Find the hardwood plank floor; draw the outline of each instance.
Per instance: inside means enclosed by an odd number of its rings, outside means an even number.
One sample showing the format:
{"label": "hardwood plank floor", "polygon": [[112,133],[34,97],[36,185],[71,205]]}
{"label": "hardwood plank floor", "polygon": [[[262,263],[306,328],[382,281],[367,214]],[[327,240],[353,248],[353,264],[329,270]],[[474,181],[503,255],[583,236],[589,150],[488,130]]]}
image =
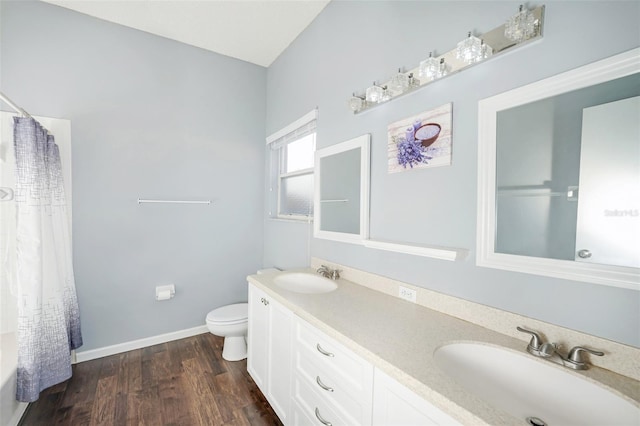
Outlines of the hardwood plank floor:
{"label": "hardwood plank floor", "polygon": [[103,426],[138,425],[142,426],[241,425],[283,425],[246,371],[246,361],[228,362],[221,358],[223,338],[208,333],[77,364],[73,366],[73,377],[67,381],[52,387],[42,392],[38,401],[30,404],[19,426],[49,426],[53,425],[74,426]]}

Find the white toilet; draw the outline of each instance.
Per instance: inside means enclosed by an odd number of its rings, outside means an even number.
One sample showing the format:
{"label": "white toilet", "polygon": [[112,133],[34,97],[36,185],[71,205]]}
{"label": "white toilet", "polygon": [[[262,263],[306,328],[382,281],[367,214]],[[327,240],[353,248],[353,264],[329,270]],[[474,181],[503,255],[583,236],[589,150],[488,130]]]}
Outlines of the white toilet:
{"label": "white toilet", "polygon": [[248,303],[239,303],[221,307],[209,312],[206,317],[206,324],[209,331],[213,334],[224,338],[222,357],[226,360],[231,361],[238,361],[247,358],[247,349],[246,338],[248,326]]}
{"label": "white toilet", "polygon": [[[228,361],[238,361],[247,358],[247,344],[246,339],[248,327],[248,303],[238,303],[235,304],[223,306],[209,312],[206,317],[206,324],[209,331],[213,334],[224,338],[222,357]],[[276,272],[280,270],[273,268],[257,270],[258,274],[269,272]]]}

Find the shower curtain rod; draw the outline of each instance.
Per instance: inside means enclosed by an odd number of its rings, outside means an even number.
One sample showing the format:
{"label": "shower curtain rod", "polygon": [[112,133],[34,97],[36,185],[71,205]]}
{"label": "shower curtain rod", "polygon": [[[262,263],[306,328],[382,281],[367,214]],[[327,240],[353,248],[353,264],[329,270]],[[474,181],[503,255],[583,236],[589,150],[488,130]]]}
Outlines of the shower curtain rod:
{"label": "shower curtain rod", "polygon": [[4,94],[0,91],[0,99],[8,105],[18,113],[25,117],[32,118],[34,118],[32,116],[23,109],[16,104]]}

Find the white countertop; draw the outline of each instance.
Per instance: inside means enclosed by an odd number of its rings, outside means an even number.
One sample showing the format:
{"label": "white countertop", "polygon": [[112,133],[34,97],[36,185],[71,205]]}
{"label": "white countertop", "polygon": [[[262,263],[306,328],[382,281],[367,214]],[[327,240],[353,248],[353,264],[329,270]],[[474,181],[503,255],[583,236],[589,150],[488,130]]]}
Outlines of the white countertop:
{"label": "white countertop", "polygon": [[[285,290],[275,285],[274,278],[281,273],[268,273],[247,276],[248,281],[261,289],[302,318],[337,340],[421,396],[466,425],[505,425],[522,424],[522,420],[497,409],[465,390],[434,364],[433,353],[438,347],[453,342],[470,341],[498,346],[528,355],[522,341],[442,313],[379,292],[343,279],[337,280],[338,288],[334,291],[322,294],[303,294]],[[605,385],[640,406],[640,382],[597,367],[581,372],[574,371],[543,360],[538,361]],[[315,273],[311,268],[297,271]]]}

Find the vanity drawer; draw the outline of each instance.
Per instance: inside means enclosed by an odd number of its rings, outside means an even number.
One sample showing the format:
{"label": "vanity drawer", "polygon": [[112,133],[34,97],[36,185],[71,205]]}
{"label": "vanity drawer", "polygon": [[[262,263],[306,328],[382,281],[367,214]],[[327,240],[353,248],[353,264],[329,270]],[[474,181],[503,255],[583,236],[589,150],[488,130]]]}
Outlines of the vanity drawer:
{"label": "vanity drawer", "polygon": [[294,417],[293,423],[297,426],[321,426],[358,425],[364,424],[362,422],[342,410],[335,404],[325,398],[303,380],[296,376],[293,381]]}
{"label": "vanity drawer", "polygon": [[343,416],[352,418],[359,424],[369,424],[371,420],[372,390],[362,390],[362,387],[355,388],[351,382],[346,380],[336,369],[324,368],[311,358],[310,354],[306,351],[297,351],[294,355],[294,375],[295,379],[313,389],[322,399],[327,401],[338,410],[343,413]]}
{"label": "vanity drawer", "polygon": [[323,374],[330,374],[338,380],[345,391],[354,394],[371,394],[373,382],[373,366],[367,361],[363,359],[336,341],[315,328],[300,318],[296,318],[295,331],[296,335],[295,352],[297,357],[299,352],[310,359],[315,364],[322,369]]}
{"label": "vanity drawer", "polygon": [[323,425],[314,417],[316,416],[311,417],[307,415],[312,413],[307,413],[308,409],[303,408],[298,402],[294,400],[292,406],[292,426],[311,426],[317,424]]}

